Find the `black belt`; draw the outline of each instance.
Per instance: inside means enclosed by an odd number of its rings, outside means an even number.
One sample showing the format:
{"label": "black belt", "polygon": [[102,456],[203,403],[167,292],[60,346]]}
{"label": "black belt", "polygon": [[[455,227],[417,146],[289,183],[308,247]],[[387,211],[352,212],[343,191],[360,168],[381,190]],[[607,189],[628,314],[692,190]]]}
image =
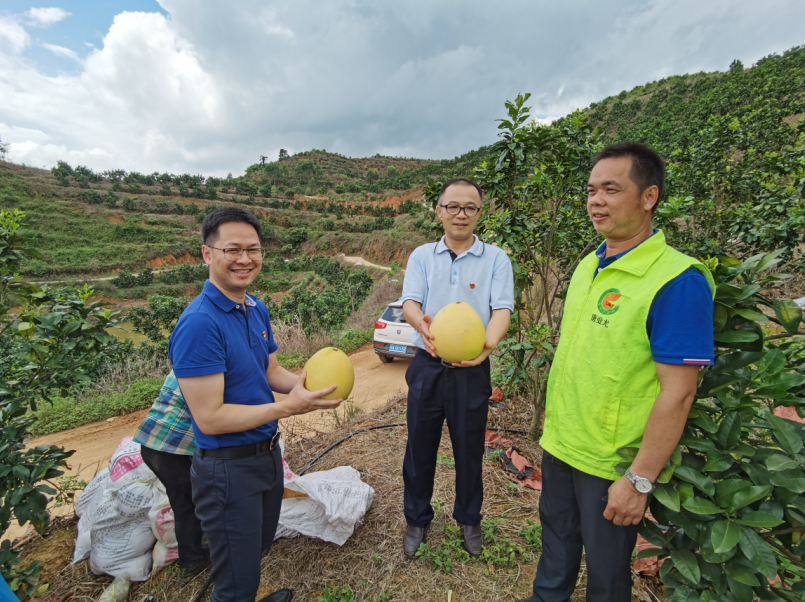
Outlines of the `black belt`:
{"label": "black belt", "polygon": [[417,354],[428,359],[429,360],[436,363],[440,363],[442,366],[447,367],[453,369],[456,367],[452,365],[452,363],[438,357],[434,358],[430,353],[420,348],[417,348]]}
{"label": "black belt", "polygon": [[238,459],[251,457],[268,450],[273,450],[280,438],[280,433],[278,429],[273,437],[257,443],[213,449],[198,449],[202,457],[208,457],[218,459]]}

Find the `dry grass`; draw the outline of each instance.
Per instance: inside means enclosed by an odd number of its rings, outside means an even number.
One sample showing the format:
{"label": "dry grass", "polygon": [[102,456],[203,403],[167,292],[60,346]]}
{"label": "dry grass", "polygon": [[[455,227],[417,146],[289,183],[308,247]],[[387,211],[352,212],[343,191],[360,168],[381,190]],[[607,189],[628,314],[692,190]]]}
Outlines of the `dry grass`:
{"label": "dry grass", "polygon": [[[518,532],[530,521],[537,522],[539,493],[513,486],[495,459],[484,463],[485,502],[482,510],[486,519],[500,520],[495,535],[521,546],[528,554],[511,568],[497,569],[479,560],[462,560],[454,554],[452,571],[433,570],[428,563],[404,558],[400,547],[405,526],[401,469],[407,436],[405,427],[362,432],[331,451],[313,466],[312,472],[349,464],[361,472],[361,478],[375,489],[375,499],[362,524],[343,547],[306,537],[277,540],[263,559],[259,598],[285,586],[295,590],[294,602],[314,602],[324,589],[348,586],[355,601],[376,601],[385,593],[390,601],[446,601],[450,590],[454,602],[484,601],[507,602],[529,596],[538,555]],[[69,565],[76,522],[64,520],[51,529],[45,539],[35,540],[24,549],[25,559],[44,558],[47,566],[44,577],[52,586],[41,602],[54,601],[71,590],[73,602],[94,602],[111,579],[90,574],[86,562]],[[308,439],[293,441],[286,446],[286,457],[297,472],[338,439],[363,428],[405,421],[405,397],[400,395],[372,413],[359,416],[337,430]],[[136,585],[129,599],[138,600],[150,592],[157,602],[194,600],[208,576],[207,571],[182,590],[176,586],[175,569],[169,567],[145,583]],[[444,529],[455,524],[451,516],[454,493],[454,469],[441,463],[436,472],[434,499],[444,503],[429,531],[427,541],[431,553],[446,537]],[[526,403],[508,402],[509,410],[490,410],[490,425],[525,430],[531,416]],[[541,464],[540,446],[521,435],[512,435],[516,445],[534,464]],[[440,447],[440,454],[453,456],[446,428]],[[573,601],[583,601],[585,580],[582,573]],[[201,600],[210,600],[209,590]]]}
{"label": "dry grass", "polygon": [[323,348],[334,345],[335,338],[332,333],[319,331],[306,334],[298,318],[290,322],[276,321],[272,320],[271,325],[275,341],[283,354],[299,353],[310,355]]}
{"label": "dry grass", "polygon": [[118,362],[111,364],[108,370],[101,374],[92,384],[89,390],[90,393],[109,394],[125,391],[133,382],[139,379],[148,378],[163,380],[172,368],[167,357],[156,354],[148,356],[141,354],[133,354]]}

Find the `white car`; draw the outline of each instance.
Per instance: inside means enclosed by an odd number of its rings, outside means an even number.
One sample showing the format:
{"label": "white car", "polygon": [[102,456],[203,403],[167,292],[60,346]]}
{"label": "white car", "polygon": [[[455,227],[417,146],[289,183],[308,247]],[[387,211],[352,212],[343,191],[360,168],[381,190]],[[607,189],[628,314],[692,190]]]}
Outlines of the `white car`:
{"label": "white car", "polygon": [[405,321],[402,306],[402,301],[398,299],[388,305],[382,316],[375,322],[374,339],[374,351],[385,364],[393,361],[394,357],[414,357],[417,348],[411,342],[415,329]]}

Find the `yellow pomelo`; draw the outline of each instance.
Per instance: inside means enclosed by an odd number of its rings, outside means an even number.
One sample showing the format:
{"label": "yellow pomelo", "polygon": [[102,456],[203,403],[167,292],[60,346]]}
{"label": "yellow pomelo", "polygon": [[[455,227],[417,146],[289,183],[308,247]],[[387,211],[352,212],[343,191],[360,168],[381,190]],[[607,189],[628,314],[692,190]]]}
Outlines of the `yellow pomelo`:
{"label": "yellow pomelo", "polygon": [[337,386],[336,390],[322,398],[331,400],[342,398],[346,400],[351,393],[354,383],[354,369],[347,355],[342,351],[334,347],[327,347],[320,350],[309,359],[303,368],[307,371],[305,388],[310,391],[320,390],[333,385]]}
{"label": "yellow pomelo", "polygon": [[439,357],[449,362],[459,362],[476,358],[483,351],[485,340],[485,328],[479,315],[468,303],[456,302],[448,305],[441,309],[432,320],[430,331],[434,336],[433,343]]}

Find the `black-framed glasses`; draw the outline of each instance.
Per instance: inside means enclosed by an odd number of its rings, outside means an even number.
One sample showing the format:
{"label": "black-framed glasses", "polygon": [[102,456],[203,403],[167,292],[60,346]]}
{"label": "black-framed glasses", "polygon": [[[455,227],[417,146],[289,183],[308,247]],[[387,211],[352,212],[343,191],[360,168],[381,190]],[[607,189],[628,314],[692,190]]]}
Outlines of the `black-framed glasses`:
{"label": "black-framed glasses", "polygon": [[219,248],[206,245],[210,248],[222,251],[225,259],[229,261],[236,261],[245,253],[247,253],[249,258],[254,261],[261,260],[264,258],[266,252],[266,248],[253,248],[249,249],[231,248]]}
{"label": "black-framed glasses", "polygon": [[449,204],[451,205],[438,205],[446,210],[448,214],[453,215],[458,215],[463,210],[467,218],[474,217],[478,213],[480,209],[474,205],[470,205],[462,207],[458,205]]}

